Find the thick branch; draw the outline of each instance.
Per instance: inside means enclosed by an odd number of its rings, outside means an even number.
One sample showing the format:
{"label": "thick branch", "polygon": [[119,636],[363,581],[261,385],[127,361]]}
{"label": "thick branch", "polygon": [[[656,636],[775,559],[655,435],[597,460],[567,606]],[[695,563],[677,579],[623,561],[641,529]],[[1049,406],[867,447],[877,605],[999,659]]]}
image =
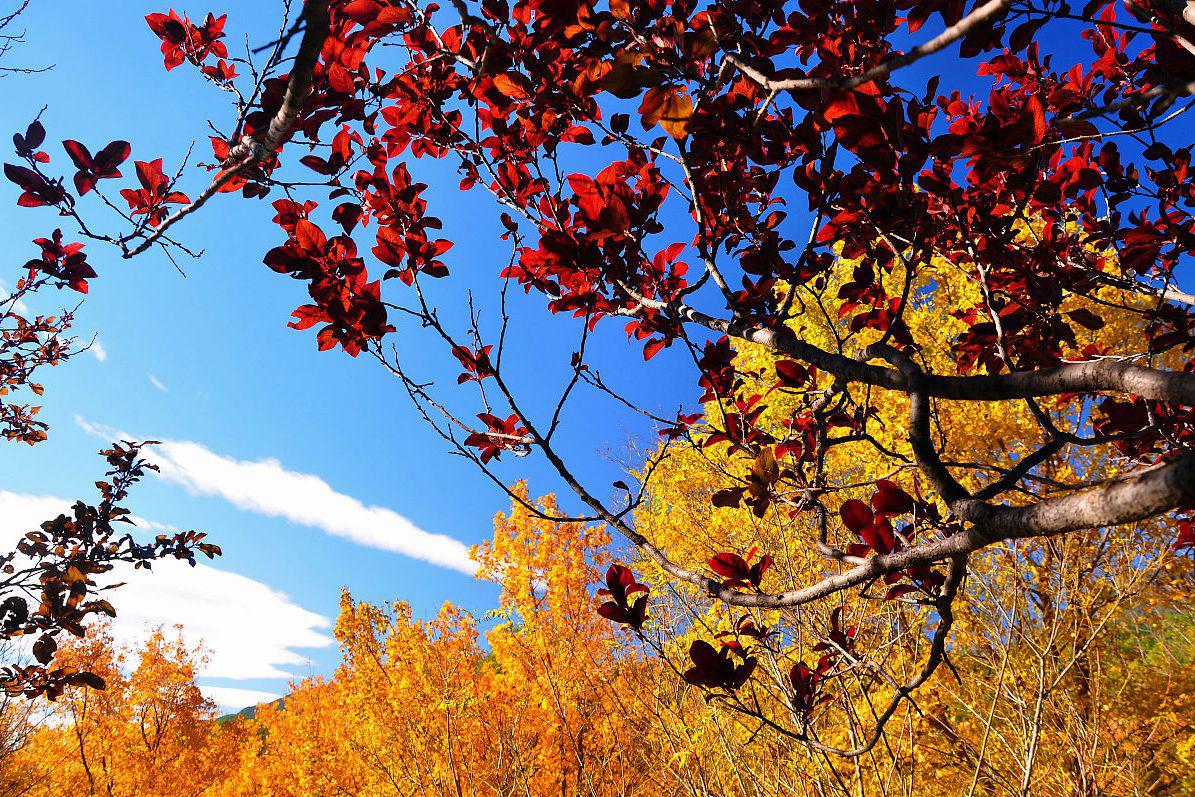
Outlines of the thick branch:
{"label": "thick branch", "polygon": [[1189,454],[1173,462],[1107,482],[1096,488],[1019,507],[993,505],[972,499],[957,502],[952,508],[961,519],[972,521],[973,525],[966,532],[904,549],[896,553],[871,557],[866,563],[801,589],[773,595],[754,595],[719,589],[714,596],[733,604],[769,608],[802,605],[920,563],[936,561],[977,550],[1000,541],[1046,536],[1140,521],[1154,517],[1195,499],[1195,454]]}
{"label": "thick branch", "polygon": [[[922,375],[919,387],[928,397],[967,401],[997,401],[1073,393],[1116,392],[1174,404],[1195,405],[1195,374],[1159,370],[1114,360],[1093,360],[1010,374],[981,374],[965,376]],[[682,319],[774,350],[792,358],[804,361],[842,380],[908,393],[912,390],[909,378],[898,370],[874,365],[821,349],[799,338],[787,327],[772,329],[746,323],[717,318],[687,306],[672,308],[665,304],[648,302],[649,306],[677,312]]]}

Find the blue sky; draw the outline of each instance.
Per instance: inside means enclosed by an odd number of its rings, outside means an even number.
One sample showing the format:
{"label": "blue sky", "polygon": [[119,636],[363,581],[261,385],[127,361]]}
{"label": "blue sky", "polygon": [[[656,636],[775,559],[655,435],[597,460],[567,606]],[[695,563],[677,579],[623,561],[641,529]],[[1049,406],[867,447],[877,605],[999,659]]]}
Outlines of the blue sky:
{"label": "blue sky", "polygon": [[[288,678],[331,672],[339,658],[329,636],[342,586],[364,601],[409,600],[418,616],[429,616],[449,599],[480,615],[495,604],[497,589],[460,571],[460,551],[488,536],[493,515],[508,508],[506,496],[426,428],[393,378],[369,361],[316,351],[314,335],[286,329],[289,312],[307,299],[301,284],[272,273],[260,260],[281,239],[268,203],[221,196],[177,231],[189,246],[206,250],[201,260],[180,263],[184,277],[158,252],[126,262],[96,242],[87,246],[98,274],[80,314],[76,332],[85,340],[95,333],[99,347],[44,375],[50,440],[35,447],[0,445],[0,532],[14,534],[77,497],[89,497],[104,463],[94,454],[115,432],[170,442],[159,451],[165,475],[141,485],[129,503],[135,514],[154,524],[204,530],[224,549],[224,556],[198,572],[167,567],[118,594],[121,633],[132,639],[143,623],[180,619],[213,649],[213,664],[203,682],[220,702],[231,707],[284,691]],[[61,5],[35,1],[24,18],[29,38],[10,64],[56,66],[49,73],[5,78],[0,133],[21,131],[43,105],[52,165],[70,174],[59,140],[76,137],[95,150],[115,138],[133,141],[133,160],[162,156],[171,172],[194,139],[198,155],[209,158],[206,122],[227,123],[232,113],[224,98],[185,66],[168,73],[143,15],[166,8],[137,2]],[[412,170],[432,185],[427,198],[457,246],[448,254],[454,282],[441,290],[449,317],[464,318],[463,285],[493,297],[497,272],[509,253],[482,193],[460,194],[456,174],[440,164],[419,164]],[[617,463],[631,438],[655,438],[638,420],[611,404],[581,394],[562,429],[561,444],[600,493],[623,473]],[[512,296],[516,316],[512,344],[520,354],[511,376],[525,393],[550,395],[565,385],[569,352],[575,347],[575,323],[546,316],[539,301]],[[619,324],[610,323],[596,344],[597,362],[644,405],[672,415],[678,379],[690,386],[694,378],[680,350],[665,351],[641,374]],[[0,191],[0,233],[11,264],[0,276],[10,287],[35,249],[29,240],[65,225],[52,211],[15,209],[15,186]],[[420,376],[451,386],[459,369],[441,343],[400,326],[397,341]],[[228,4],[230,48],[247,33],[255,44],[267,42],[277,24],[272,3]],[[504,479],[529,478],[533,494],[560,490],[542,463],[526,457],[499,465]],[[77,299],[76,293],[49,293],[37,303],[42,311]],[[192,168],[181,188],[195,194],[208,174]],[[182,3],[177,9],[199,18],[209,7]]]}

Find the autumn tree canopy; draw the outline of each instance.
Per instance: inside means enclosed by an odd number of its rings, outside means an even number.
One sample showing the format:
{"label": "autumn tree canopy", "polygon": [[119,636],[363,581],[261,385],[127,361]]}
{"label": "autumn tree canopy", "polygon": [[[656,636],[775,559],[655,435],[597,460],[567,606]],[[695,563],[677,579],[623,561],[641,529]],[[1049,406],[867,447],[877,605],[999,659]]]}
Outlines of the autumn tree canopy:
{"label": "autumn tree canopy", "polygon": [[[1181,286],[1195,243],[1188,96],[1195,91],[1195,12],[1180,2],[935,2],[794,3],[541,0],[423,3],[394,0],[281,1],[276,31],[248,31],[258,48],[234,49],[223,8],[195,20],[171,11],[147,16],[167,70],[187,70],[233,100],[200,174],[121,141],[89,141],[86,129],[47,131],[37,120],[16,134],[6,172],[20,206],[55,209],[60,217],[37,235],[27,275],[80,289],[109,261],[157,250],[184,257],[192,251],[190,217],[243,201],[273,201],[279,245],[261,255],[266,266],[308,288],[290,325],[387,372],[452,449],[502,485],[517,473],[506,460],[533,453],[548,462],[584,509],[546,519],[602,522],[631,546],[634,560],[609,568],[600,613],[651,645],[670,596],[687,596],[732,610],[818,618],[819,656],[793,663],[772,694],[790,708],[784,722],[738,695],[758,687],[762,658],[752,650],[800,644],[791,626],[773,638],[761,618],[692,641],[680,678],[822,752],[862,756],[878,745],[885,726],[948,659],[951,629],[971,570],[1005,543],[1066,537],[1134,551],[1120,531],[1093,542],[1096,529],[1144,529],[1162,550],[1195,544],[1189,512],[1194,492],[1192,298]],[[557,435],[579,390],[632,404],[585,356],[591,335],[629,335],[628,357],[650,360],[669,348],[692,359],[692,382],[675,386],[675,416],[642,409],[662,438],[640,465],[638,483],[584,484]],[[421,159],[443,160],[460,170],[460,190],[489,193],[507,251],[492,277],[500,318],[488,323],[454,282],[470,264],[456,263],[418,175]],[[643,520],[662,461],[697,457],[709,514],[784,521],[766,545],[736,536],[705,552]],[[526,396],[508,376],[511,359],[538,356],[509,345],[506,293],[521,290],[576,322],[577,343],[560,396]],[[802,614],[802,610],[861,597],[907,607],[930,638],[899,680],[863,646],[869,634],[840,613]],[[883,695],[844,739],[821,740],[810,724],[829,674],[871,662],[886,675],[859,687]],[[461,364],[457,385],[431,385],[389,346],[395,336],[418,336]],[[468,310],[470,323],[453,325],[447,309]]]}

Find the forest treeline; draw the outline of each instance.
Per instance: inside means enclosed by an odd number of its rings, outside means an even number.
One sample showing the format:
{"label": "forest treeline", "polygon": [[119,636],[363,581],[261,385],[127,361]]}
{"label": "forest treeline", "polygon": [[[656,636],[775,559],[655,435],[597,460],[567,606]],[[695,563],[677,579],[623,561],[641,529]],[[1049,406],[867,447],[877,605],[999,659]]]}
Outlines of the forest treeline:
{"label": "forest treeline", "polygon": [[[69,689],[44,717],[41,706],[19,698],[5,702],[2,795],[111,795],[115,797],[250,795],[633,795],[1020,794],[1027,769],[1034,794],[1189,794],[1195,786],[1195,699],[1188,687],[1195,675],[1190,617],[1182,613],[1193,594],[1183,559],[1146,573],[1121,567],[1094,574],[1080,545],[1042,546],[1050,569],[1014,573],[1005,557],[992,557],[973,583],[976,593],[951,647],[950,664],[892,723],[885,744],[855,760],[828,757],[737,719],[707,702],[662,660],[596,614],[590,584],[599,578],[609,540],[599,529],[546,521],[519,507],[496,520],[493,541],[479,549],[483,577],[501,581],[500,609],[483,619],[448,604],[432,619],[416,619],[407,605],[373,606],[344,596],[335,630],[345,661],[332,677],[298,682],[281,704],[260,705],[253,716],[217,721],[215,707],[195,685],[203,654],[162,629],[135,649],[122,649],[101,629],[65,648],[66,661],[103,676],[106,690]],[[999,599],[990,581],[1039,578],[1045,571],[1057,584],[1052,599],[1030,585],[1020,598]],[[684,628],[683,596],[677,596],[666,652],[679,661],[692,630]],[[915,666],[916,641],[894,637],[887,667]]]}

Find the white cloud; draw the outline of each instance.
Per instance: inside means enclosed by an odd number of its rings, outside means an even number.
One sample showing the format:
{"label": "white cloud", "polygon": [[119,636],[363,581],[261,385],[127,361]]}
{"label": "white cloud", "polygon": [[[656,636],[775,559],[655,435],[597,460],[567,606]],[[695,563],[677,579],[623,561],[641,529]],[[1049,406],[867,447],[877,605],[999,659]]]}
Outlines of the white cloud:
{"label": "white cloud", "polygon": [[[12,300],[12,294],[5,281],[0,280],[0,305],[6,305]],[[30,312],[28,306],[22,301],[18,299],[12,302],[11,310],[22,315],[26,315]]]}
{"label": "white cloud", "polygon": [[168,392],[168,388],[152,373],[148,375],[149,382],[157,389],[162,392]]}
{"label": "white cloud", "polygon": [[0,489],[0,552],[11,551],[23,535],[38,528],[42,522],[50,520],[67,511],[73,502],[56,497],[20,494]]}
{"label": "white cloud", "polygon": [[113,597],[119,615],[114,623],[114,635],[124,642],[137,643],[156,626],[182,625],[184,638],[192,645],[204,643],[211,656],[203,672],[206,677],[237,679],[260,678],[293,678],[306,674],[303,670],[313,662],[293,649],[328,647],[335,641],[321,630],[330,626],[328,618],[300,607],[287,596],[258,581],[204,564],[190,565],[177,559],[155,562],[151,572],[115,571],[113,577],[126,582]]}
{"label": "white cloud", "polygon": [[394,552],[473,575],[478,565],[469,557],[467,545],[449,536],[429,533],[389,508],[366,505],[353,497],[337,492],[317,476],[288,470],[276,459],[245,461],[219,455],[196,443],[184,441],[168,441],[147,450],[147,457],[160,468],[158,475],[197,493],[219,496],[242,509],[319,528],[329,534],[345,538],[361,545]]}
{"label": "white cloud", "polygon": [[126,517],[141,531],[150,531],[166,533],[175,533],[182,530],[178,527],[170,524],[166,524],[144,518],[137,515],[130,514]]}
{"label": "white cloud", "polygon": [[[193,493],[219,496],[242,509],[312,527],[365,546],[397,553],[471,575],[477,571],[477,563],[470,558],[467,545],[454,538],[425,531],[408,519],[388,508],[366,505],[357,499],[336,491],[318,476],[288,470],[276,459],[245,461],[219,455],[197,443],[185,441],[166,441],[145,451],[145,456],[160,468],[157,476],[183,486]],[[105,439],[130,438],[127,434],[76,416],[76,423],[87,432]]]}
{"label": "white cloud", "polygon": [[[24,533],[39,527],[41,523],[68,512],[73,502],[54,496],[23,494],[0,489],[0,546],[6,550],[11,549]],[[136,515],[128,515],[138,531],[167,532],[171,533],[179,531],[178,527],[143,518]]]}
{"label": "white cloud", "polygon": [[[130,565],[113,571],[110,582],[125,581],[125,585],[111,595],[119,613],[113,624],[113,635],[120,641],[133,644],[141,640],[156,626],[182,625],[184,638],[192,645],[204,643],[211,657],[203,672],[206,677],[236,679],[263,678],[291,678],[303,675],[311,660],[294,649],[328,647],[335,641],[322,630],[331,626],[328,618],[300,607],[287,596],[258,581],[204,564],[191,565],[175,559],[156,562],[151,571],[133,571]],[[71,502],[61,498],[21,494],[0,490],[0,546],[9,551],[22,534],[67,510]],[[151,529],[162,524],[147,524]]]}
{"label": "white cloud", "polygon": [[87,350],[100,362],[104,362],[108,359],[108,354],[105,348],[102,344],[100,340],[97,338],[92,340]]}
{"label": "white cloud", "polygon": [[233,711],[253,705],[272,702],[282,696],[272,692],[232,687],[208,686],[200,686],[201,690],[207,697],[215,702],[221,709]]}

